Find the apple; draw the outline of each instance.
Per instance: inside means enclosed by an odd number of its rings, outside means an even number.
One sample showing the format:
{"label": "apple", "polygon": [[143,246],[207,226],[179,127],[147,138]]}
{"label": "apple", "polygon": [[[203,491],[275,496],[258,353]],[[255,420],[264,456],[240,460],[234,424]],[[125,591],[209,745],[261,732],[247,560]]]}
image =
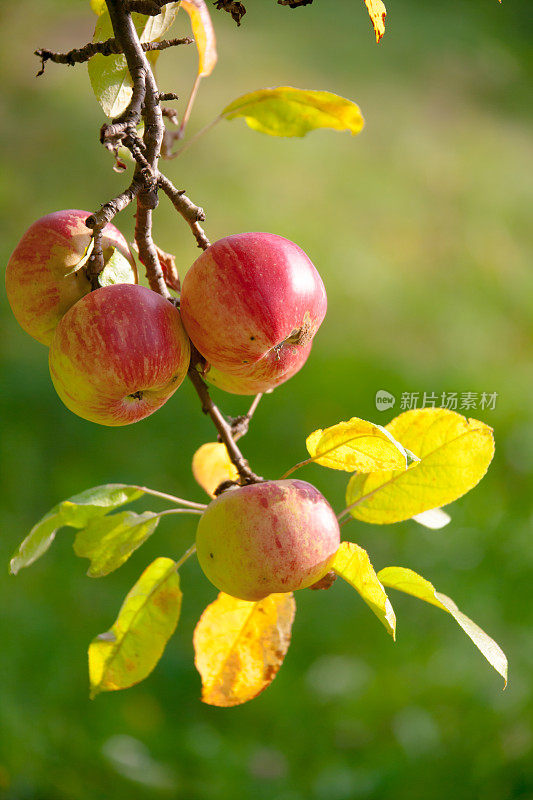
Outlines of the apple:
{"label": "apple", "polygon": [[304,481],[289,479],[262,482],[228,490],[211,502],[201,517],[197,530],[196,545],[199,562],[207,578],[221,591],[243,600],[259,600],[271,593],[289,592],[313,585],[328,573],[340,542],[340,529],[335,513],[323,495],[312,485]]}
{"label": "apple", "polygon": [[[6,269],[6,284],[7,296],[14,315],[22,328],[41,343],[49,345],[58,322],[72,305],[92,290],[83,268],[73,273],[73,268],[83,257],[91,241],[91,230],[85,227],[84,221],[91,214],[81,210],[64,210],[49,214],[39,219],[25,232],[11,256]],[[106,261],[110,256],[114,247],[123,257],[120,282],[137,283],[137,273],[126,240],[115,226],[108,224],[103,231],[102,244]]]}
{"label": "apple", "polygon": [[177,309],[170,301],[142,285],[117,284],[98,289],[86,295],[70,308],[58,324],[49,352],[50,372],[54,386],[60,398],[69,409],[84,419],[104,425],[115,426],[130,424],[146,417],[161,407],[178,388],[186,376],[190,360],[190,344]]}
{"label": "apple", "polygon": [[[279,353],[272,351],[268,352],[262,359],[246,368],[234,373],[225,373],[209,365],[207,371],[203,375],[209,383],[229,393],[244,395],[252,395],[265,392],[286,381],[299,371],[307,359],[312,347],[312,341],[304,345],[295,345],[285,344]],[[277,376],[273,383],[273,375]]]}
{"label": "apple", "polygon": [[315,267],[301,248],[283,237],[267,233],[242,233],[228,236],[216,242],[204,251],[191,267],[184,278],[181,295],[181,312],[184,325],[194,345],[208,363],[207,380],[232,393],[249,394],[273,388],[292,376],[303,366],[310,352],[312,340],[326,313],[327,301],[324,285]]}

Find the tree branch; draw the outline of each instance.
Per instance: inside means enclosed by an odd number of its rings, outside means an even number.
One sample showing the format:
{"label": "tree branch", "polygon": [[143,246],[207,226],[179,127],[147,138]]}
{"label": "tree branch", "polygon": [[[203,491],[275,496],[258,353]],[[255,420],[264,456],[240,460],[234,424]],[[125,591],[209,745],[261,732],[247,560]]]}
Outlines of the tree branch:
{"label": "tree branch", "polygon": [[[146,268],[146,272],[151,288],[166,298],[171,299],[156,248],[152,238],[152,212],[158,205],[157,190],[161,187],[190,227],[200,248],[207,249],[209,241],[199,223],[205,219],[205,213],[157,169],[165,127],[160,102],[162,96],[158,90],[152,70],[143,50],[131,18],[131,10],[152,13],[149,9],[159,9],[167,3],[152,0],[106,0],[116,40],[124,53],[134,84],[132,100],[122,116],[102,129],[101,136],[104,143],[112,148],[122,141],[129,146],[136,159],[136,165],[132,185],[122,195],[105,205],[88,219],[94,230],[95,249],[101,254],[100,240],[102,225],[114,216],[119,207],[128,204],[135,193],[137,200],[135,239],[140,257]],[[231,426],[211,399],[207,386],[196,368],[201,356],[193,349],[193,357],[188,374],[202,403],[203,412],[210,416],[238,472],[241,485],[258,482],[263,479],[253,473],[236,444]],[[144,134],[141,142],[135,130],[140,114],[144,119]],[[251,417],[258,401],[257,397],[247,415]]]}
{"label": "tree branch", "polygon": [[170,0],[128,0],[130,1],[125,3],[125,10],[131,13],[132,12],[140,13],[152,16],[155,16],[161,13],[162,7],[170,2]]}
{"label": "tree branch", "polygon": [[129,205],[142,189],[143,185],[140,179],[135,177],[127,189],[112,200],[105,203],[100,209],[85,220],[86,227],[93,230],[94,246],[85,268],[86,273],[93,289],[99,288],[98,277],[104,266],[104,258],[101,243],[102,232],[106,225],[121,211]]}
{"label": "tree branch", "polygon": [[230,419],[230,425],[233,439],[236,441],[248,432],[250,422],[263,396],[263,393],[258,393],[253,400],[247,413]]}
{"label": "tree branch", "polygon": [[[51,61],[55,63],[71,66],[89,61],[94,55],[99,54],[106,56],[121,54],[123,51],[120,45],[115,38],[110,38],[102,42],[92,42],[87,44],[81,48],[75,48],[65,53],[55,52],[44,48],[37,50],[33,53],[41,59],[41,68],[37,75],[38,77],[44,73],[46,62]],[[156,42],[143,43],[141,46],[144,52],[153,51],[161,51],[176,46],[193,43],[194,39],[190,37],[184,37],[168,40],[163,40]]]}
{"label": "tree branch", "polygon": [[197,359],[193,350],[193,356],[188,375],[202,403],[202,409],[205,414],[209,415],[216,427],[221,441],[225,444],[229,456],[239,475],[241,485],[256,483],[264,480],[252,471],[233,438],[231,426],[211,398],[207,385],[200,375],[196,367]]}
{"label": "tree branch", "polygon": [[191,228],[199,247],[204,250],[211,244],[199,222],[205,220],[205,214],[202,208],[198,207],[188,198],[183,190],[178,190],[167,177],[159,172],[158,181],[159,185],[167,195],[176,209],[187,222]]}

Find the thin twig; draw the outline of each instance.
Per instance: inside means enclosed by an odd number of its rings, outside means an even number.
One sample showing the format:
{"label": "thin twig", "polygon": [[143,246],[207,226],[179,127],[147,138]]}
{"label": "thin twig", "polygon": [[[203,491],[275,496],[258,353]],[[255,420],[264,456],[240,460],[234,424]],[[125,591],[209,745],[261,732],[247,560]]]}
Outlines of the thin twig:
{"label": "thin twig", "polygon": [[263,396],[263,393],[258,393],[254,399],[247,413],[230,419],[230,425],[234,442],[248,433],[250,422]]}
{"label": "thin twig", "polygon": [[239,475],[240,481],[242,485],[259,482],[263,480],[251,470],[246,460],[237,446],[232,434],[231,427],[213,401],[209,393],[208,387],[193,364],[190,368],[188,375],[202,403],[202,409],[205,414],[209,415],[216,427],[221,440],[225,445],[229,456]]}
{"label": "thin twig", "polygon": [[158,179],[158,183],[173,204],[176,209],[189,224],[199,247],[204,250],[211,244],[199,222],[205,221],[205,214],[202,208],[195,205],[186,195],[184,191],[177,189],[168,178],[160,173]]}
{"label": "thin twig", "polygon": [[104,256],[101,243],[103,228],[122,210],[127,207],[142,189],[142,183],[139,179],[134,177],[133,181],[127,189],[115,198],[105,203],[99,210],[88,217],[85,221],[85,226],[93,230],[94,246],[85,267],[86,274],[93,289],[99,288],[98,277],[104,267]]}
{"label": "thin twig", "polygon": [[[41,59],[41,68],[37,74],[37,78],[44,73],[46,64],[48,61],[69,66],[89,61],[95,55],[109,56],[123,53],[122,48],[115,38],[110,38],[102,42],[91,42],[80,48],[76,48],[64,53],[52,51],[44,48],[34,51],[35,55]],[[182,37],[169,40],[162,40],[155,42],[142,43],[142,48],[145,52],[154,51],[161,51],[175,46],[191,44],[195,40],[190,37]]]}

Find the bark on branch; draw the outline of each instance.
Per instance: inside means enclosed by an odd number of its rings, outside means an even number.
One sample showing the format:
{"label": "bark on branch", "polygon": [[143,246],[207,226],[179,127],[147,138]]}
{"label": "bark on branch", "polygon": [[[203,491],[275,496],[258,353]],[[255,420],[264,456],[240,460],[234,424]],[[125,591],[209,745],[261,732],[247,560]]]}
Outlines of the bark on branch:
{"label": "bark on branch", "polygon": [[[102,42],[92,42],[87,44],[81,48],[76,48],[64,53],[52,51],[44,48],[36,50],[34,54],[41,59],[41,68],[37,74],[37,76],[43,75],[47,61],[70,66],[80,63],[84,63],[90,60],[94,55],[99,54],[106,56],[124,53],[116,38],[110,38]],[[141,45],[144,52],[157,51],[161,51],[176,46],[193,43],[194,39],[190,37],[184,37],[168,40],[163,40],[155,42],[144,43]]]}

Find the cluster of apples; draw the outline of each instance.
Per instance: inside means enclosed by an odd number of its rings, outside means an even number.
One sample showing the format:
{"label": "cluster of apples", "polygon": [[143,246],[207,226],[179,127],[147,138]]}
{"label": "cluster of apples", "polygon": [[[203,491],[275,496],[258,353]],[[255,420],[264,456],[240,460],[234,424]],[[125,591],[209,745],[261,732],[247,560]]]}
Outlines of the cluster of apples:
{"label": "cluster of apples", "polygon": [[190,339],[205,360],[205,377],[213,384],[231,393],[248,395],[270,390],[295,374],[305,364],[315,334],[324,318],[327,303],[324,286],[316,269],[301,248],[281,236],[265,233],[245,233],[225,237],[211,246],[194,262],[183,282],[180,308],[149,289],[138,285],[135,265],[123,235],[110,223],[103,231],[105,285],[92,292],[84,267],[92,233],[84,224],[90,213],[78,210],[54,212],[36,221],[23,236],[10,259],[6,273],[7,294],[12,309],[21,326],[38,341],[50,346],[50,371],[55,388],[66,406],[84,419],[105,425],[124,425],[143,419],[163,405],[182,383],[190,366]]}
{"label": "cluster of apples", "polygon": [[[16,319],[31,336],[49,347],[49,365],[53,383],[65,406],[84,419],[112,427],[138,421],[161,407],[183,382],[190,365],[191,341],[205,360],[204,373],[210,382],[228,392],[247,395],[269,390],[293,376],[305,363],[315,334],[324,318],[327,303],[324,285],[312,262],[298,246],[283,237],[266,233],[247,233],[228,236],[214,243],[196,260],[184,278],[179,306],[137,283],[135,264],[123,235],[111,223],[104,229],[102,242],[105,264],[100,287],[93,291],[84,268],[91,246],[91,231],[84,225],[89,212],[68,210],[52,213],[36,221],[23,236],[7,264],[6,285],[8,298]],[[327,500],[311,484],[296,480],[279,480],[230,489],[211,502],[199,521],[197,536],[198,559],[206,575],[218,589],[244,600],[258,600],[273,592],[289,592],[318,582],[329,570],[340,540],[339,524]]]}

